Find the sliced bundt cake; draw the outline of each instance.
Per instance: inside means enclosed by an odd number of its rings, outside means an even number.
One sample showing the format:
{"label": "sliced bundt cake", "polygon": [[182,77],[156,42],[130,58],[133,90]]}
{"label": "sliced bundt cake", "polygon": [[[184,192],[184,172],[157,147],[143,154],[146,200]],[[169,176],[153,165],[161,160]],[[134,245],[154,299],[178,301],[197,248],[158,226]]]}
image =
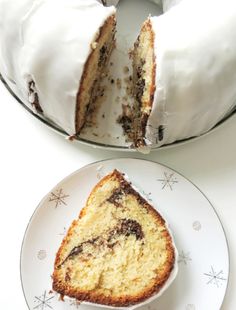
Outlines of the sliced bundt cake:
{"label": "sliced bundt cake", "polygon": [[166,287],[166,283],[175,269],[176,250],[164,219],[131,185],[119,171],[115,170],[102,179],[92,191],[85,206],[80,213],[79,218],[73,222],[56,255],[53,277],[53,289],[62,295],[72,297],[78,300],[119,307],[127,306],[140,303],[155,295]]}

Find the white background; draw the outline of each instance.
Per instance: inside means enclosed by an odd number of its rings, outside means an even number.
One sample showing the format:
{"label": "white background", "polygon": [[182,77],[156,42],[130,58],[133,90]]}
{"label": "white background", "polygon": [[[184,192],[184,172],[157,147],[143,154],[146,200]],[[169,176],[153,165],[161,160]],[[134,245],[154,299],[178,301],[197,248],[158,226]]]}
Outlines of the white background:
{"label": "white background", "polygon": [[0,221],[0,236],[1,252],[0,256],[1,276],[1,288],[0,309],[7,310],[27,309],[21,288],[20,273],[20,253],[22,241],[26,227],[33,212],[42,198],[47,193],[63,178],[75,170],[89,163],[103,159],[121,157],[128,157],[145,158],[165,164],[183,174],[199,187],[211,201],[219,215],[225,229],[229,244],[231,264],[230,282],[222,310],[232,310],[236,309],[236,224],[236,116],[233,117],[212,133],[193,142],[173,148],[159,150],[147,156],[136,153],[114,152],[106,150],[96,149],[67,141],[62,137],[52,131],[24,110],[0,83],[0,103],[1,107],[0,120],[1,143],[0,178],[0,206],[1,210]]}

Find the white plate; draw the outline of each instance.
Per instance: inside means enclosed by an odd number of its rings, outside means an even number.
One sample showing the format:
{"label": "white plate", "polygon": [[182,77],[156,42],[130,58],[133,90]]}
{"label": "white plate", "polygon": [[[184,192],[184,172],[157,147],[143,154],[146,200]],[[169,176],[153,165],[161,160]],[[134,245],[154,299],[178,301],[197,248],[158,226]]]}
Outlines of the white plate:
{"label": "white plate", "polygon": [[[75,301],[69,300],[63,302],[58,300],[58,296],[51,292],[51,277],[56,252],[71,222],[76,219],[90,192],[99,179],[116,168],[123,172],[127,173],[134,185],[141,189],[163,215],[169,223],[174,236],[179,253],[179,272],[175,281],[167,291],[156,301],[140,309],[147,310],[219,310],[222,304],[227,287],[229,272],[229,256],[226,238],[220,221],[211,204],[201,191],[189,181],[175,171],[156,163],[137,159],[113,159],[92,164],[77,171],[62,181],[53,189],[46,196],[41,202],[33,215],[27,228],[23,242],[21,256],[21,273],[23,289],[29,309],[46,310],[52,309],[57,310],[73,310],[78,308]],[[80,305],[80,309],[90,310],[95,309],[94,307]]]}
{"label": "white plate", "polygon": [[[103,81],[107,86],[107,92],[106,99],[96,115],[96,126],[90,127],[86,127],[82,132],[75,140],[81,143],[88,144],[96,147],[100,147],[118,150],[129,150],[133,151],[134,149],[130,148],[131,143],[126,141],[122,128],[117,122],[117,117],[122,114],[121,107],[125,100],[121,99],[125,96],[125,89],[126,85],[123,79],[128,77],[130,75],[123,72],[124,66],[128,66],[131,70],[131,61],[127,56],[130,49],[133,45],[139,33],[142,23],[145,21],[149,14],[154,15],[161,15],[161,9],[156,5],[148,1],[140,0],[124,0],[119,2],[117,14],[118,22],[117,47],[112,55],[111,62],[113,62],[113,66],[110,66],[110,72],[109,76],[115,80],[119,77],[122,81],[123,88],[119,89],[116,83],[112,84],[108,81]],[[65,137],[69,137],[64,131],[55,124],[41,115],[35,113],[29,108],[27,103],[21,98],[20,93],[16,86],[11,81],[6,79],[4,83],[10,91],[13,96],[34,116],[52,129]],[[184,142],[180,141],[170,145],[178,145]],[[116,101],[117,97],[121,98],[119,103]],[[190,141],[193,139],[188,139],[184,141]],[[163,146],[164,148],[168,146]]]}

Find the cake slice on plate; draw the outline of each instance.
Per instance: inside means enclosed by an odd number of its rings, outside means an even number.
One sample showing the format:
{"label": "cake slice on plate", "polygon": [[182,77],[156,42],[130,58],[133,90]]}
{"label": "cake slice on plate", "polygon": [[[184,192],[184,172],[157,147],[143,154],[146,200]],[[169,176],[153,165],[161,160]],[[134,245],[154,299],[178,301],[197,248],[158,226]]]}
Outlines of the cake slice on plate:
{"label": "cake slice on plate", "polygon": [[173,280],[177,270],[175,262],[177,253],[171,235],[163,218],[131,185],[119,171],[115,170],[103,178],[93,189],[85,206],[80,213],[79,218],[73,222],[57,253],[54,267],[53,280],[53,289],[63,296],[68,296],[81,301],[91,302],[97,304],[119,307],[125,307],[141,303],[154,298],[164,290]]}

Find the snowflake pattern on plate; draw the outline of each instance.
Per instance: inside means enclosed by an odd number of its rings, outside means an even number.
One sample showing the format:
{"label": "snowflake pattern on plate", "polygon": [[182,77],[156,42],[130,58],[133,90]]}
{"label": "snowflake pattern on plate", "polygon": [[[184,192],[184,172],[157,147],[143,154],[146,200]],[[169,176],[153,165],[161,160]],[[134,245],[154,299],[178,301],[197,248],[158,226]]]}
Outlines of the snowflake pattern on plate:
{"label": "snowflake pattern on plate", "polygon": [[198,221],[194,221],[192,225],[193,229],[196,231],[200,231],[202,227],[201,223]]}
{"label": "snowflake pattern on plate", "polygon": [[178,181],[176,177],[175,178],[175,173],[170,173],[164,172],[164,177],[162,179],[158,179],[156,180],[162,183],[162,189],[169,188],[172,192],[174,184],[178,183]]}
{"label": "snowflake pattern on plate", "polygon": [[35,296],[34,304],[35,302],[36,304],[36,306],[32,309],[43,310],[47,308],[52,309],[54,308],[51,306],[51,302],[52,300],[55,296],[48,295],[46,291],[46,289],[43,294],[39,296]]}
{"label": "snowflake pattern on plate", "polygon": [[218,288],[225,282],[223,281],[227,281],[227,279],[223,277],[223,271],[221,270],[218,272],[215,271],[213,267],[214,266],[211,266],[211,270],[207,273],[204,273],[204,275],[208,277],[208,283],[207,281],[208,286],[210,284],[214,285]]}
{"label": "snowflake pattern on plate", "polygon": [[178,264],[179,263],[184,263],[182,264],[187,265],[188,263],[188,262],[192,261],[192,260],[190,256],[190,252],[185,252],[182,250],[179,254]]}
{"label": "snowflake pattern on plate", "polygon": [[74,306],[74,309],[79,309],[79,308],[81,304],[79,301],[75,300],[70,300],[69,306],[70,304],[70,306]]}
{"label": "snowflake pattern on plate", "polygon": [[59,189],[54,192],[51,192],[51,194],[49,198],[49,202],[51,202],[55,203],[55,208],[57,208],[62,205],[63,205],[67,206],[66,199],[67,197],[68,199],[69,195],[64,194],[63,189]]}
{"label": "snowflake pattern on plate", "polygon": [[44,260],[46,258],[47,254],[45,250],[39,250],[37,254],[37,258],[40,260]]}

